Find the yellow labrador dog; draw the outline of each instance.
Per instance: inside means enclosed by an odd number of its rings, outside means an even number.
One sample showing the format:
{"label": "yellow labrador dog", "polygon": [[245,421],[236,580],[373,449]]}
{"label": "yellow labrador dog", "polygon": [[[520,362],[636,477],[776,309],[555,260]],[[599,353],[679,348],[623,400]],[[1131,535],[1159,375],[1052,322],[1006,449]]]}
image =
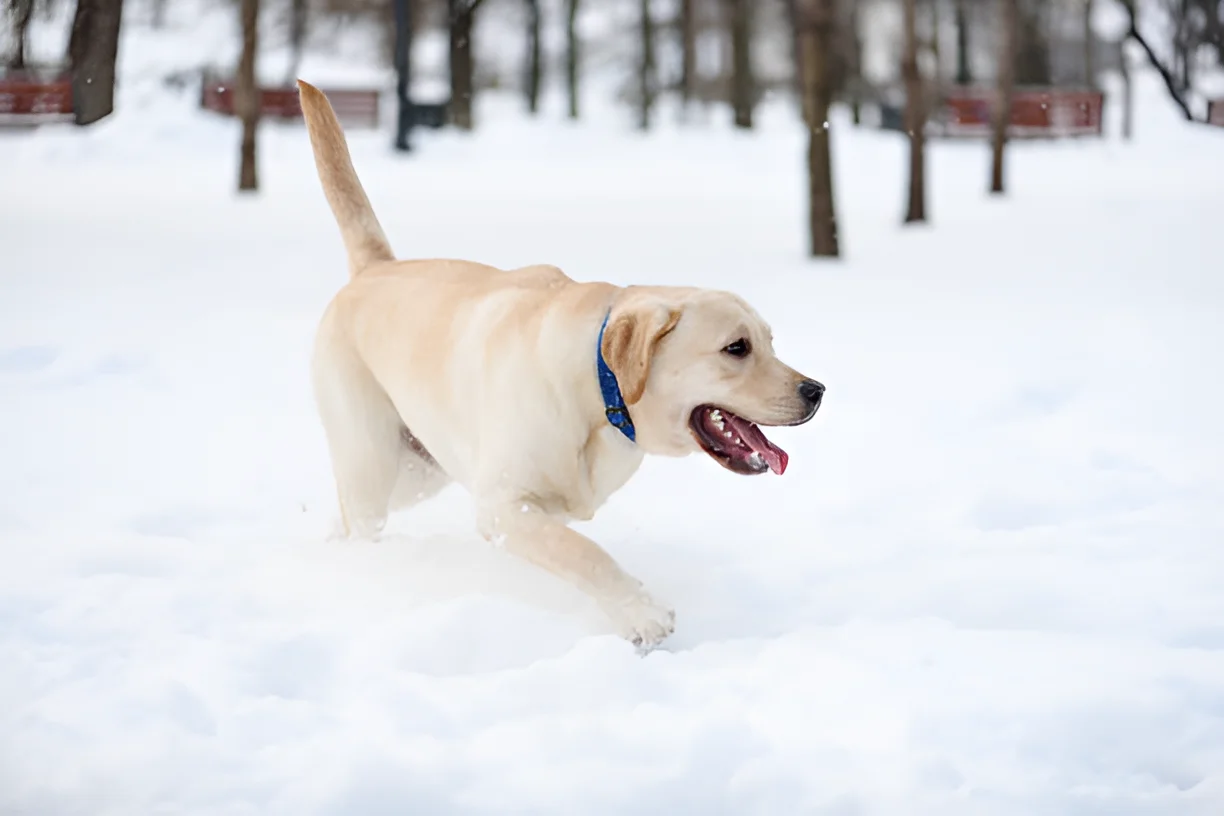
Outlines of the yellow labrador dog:
{"label": "yellow labrador dog", "polygon": [[805,424],[819,408],[824,387],[780,362],[772,351],[770,329],[752,308],[733,294],[702,289],[579,283],[554,266],[541,265],[506,271],[464,260],[396,260],[355,172],[342,130],[324,93],[299,81],[301,102],[322,186],[346,246],[351,280],[333,298],[318,327],[312,370],[316,397],[329,448],[346,534],[365,537],[381,530],[389,512],[427,498],[454,480],[473,496],[482,536],[584,590],[598,602],[624,638],[649,649],[674,630],[674,611],[650,595],[597,544],[566,526],[570,520],[587,520],[637,470],[645,453],[677,457],[701,450],[735,474],[783,473],[788,459],[757,427]]}

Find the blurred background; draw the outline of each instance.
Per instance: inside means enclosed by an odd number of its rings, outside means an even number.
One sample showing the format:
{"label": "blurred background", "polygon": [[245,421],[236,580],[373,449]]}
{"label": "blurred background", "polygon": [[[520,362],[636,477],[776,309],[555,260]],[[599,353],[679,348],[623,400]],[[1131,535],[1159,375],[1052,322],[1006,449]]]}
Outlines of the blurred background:
{"label": "blurred background", "polygon": [[[982,139],[992,143],[991,191],[1005,189],[1004,146],[1008,139],[1130,139],[1136,126],[1132,75],[1155,77],[1178,115],[1195,124],[1224,124],[1224,9],[1217,0],[240,0],[6,0],[0,80],[0,121],[7,128],[89,126],[112,117],[137,118],[159,100],[241,120],[239,189],[259,187],[259,123],[299,121],[294,80],[300,76],[327,90],[347,128],[380,131],[395,151],[412,152],[422,130],[480,131],[498,103],[521,119],[580,122],[613,111],[625,130],[675,125],[756,130],[765,109],[785,108],[808,127],[808,240],[811,254],[836,256],[836,200],[827,132],[831,109],[844,111],[852,127],[894,131],[909,142],[904,221],[926,221],[925,140]],[[1107,126],[1106,109],[1119,112]]]}

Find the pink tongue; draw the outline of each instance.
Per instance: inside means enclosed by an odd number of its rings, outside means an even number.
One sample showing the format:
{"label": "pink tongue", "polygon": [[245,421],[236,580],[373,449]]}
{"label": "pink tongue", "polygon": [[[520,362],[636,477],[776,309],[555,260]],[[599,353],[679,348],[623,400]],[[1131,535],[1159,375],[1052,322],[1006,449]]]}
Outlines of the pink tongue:
{"label": "pink tongue", "polygon": [[766,438],[761,430],[754,424],[737,416],[724,414],[739,436],[752,450],[760,454],[773,472],[778,475],[782,475],[787,467],[788,457],[785,451],[775,445]]}

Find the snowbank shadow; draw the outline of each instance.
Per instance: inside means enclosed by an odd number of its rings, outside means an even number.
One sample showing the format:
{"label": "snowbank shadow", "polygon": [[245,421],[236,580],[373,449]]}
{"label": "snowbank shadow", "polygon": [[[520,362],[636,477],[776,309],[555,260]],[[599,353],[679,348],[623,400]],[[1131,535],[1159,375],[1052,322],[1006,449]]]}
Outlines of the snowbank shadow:
{"label": "snowbank shadow", "polygon": [[26,373],[40,371],[45,369],[52,365],[59,356],[59,350],[50,346],[22,346],[0,350],[0,373]]}
{"label": "snowbank shadow", "polygon": [[45,389],[74,388],[92,385],[103,381],[130,377],[151,370],[150,360],[145,356],[114,352],[97,357],[78,358],[73,354],[66,354],[59,348],[47,345],[32,345],[0,349],[0,376],[6,375],[19,377],[41,375],[36,382]]}

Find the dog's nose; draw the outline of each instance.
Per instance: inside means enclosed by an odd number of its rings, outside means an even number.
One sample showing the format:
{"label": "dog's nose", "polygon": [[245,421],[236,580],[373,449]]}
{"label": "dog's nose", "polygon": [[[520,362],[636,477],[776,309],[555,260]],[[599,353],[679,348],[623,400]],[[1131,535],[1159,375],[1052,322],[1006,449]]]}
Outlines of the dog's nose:
{"label": "dog's nose", "polygon": [[817,381],[811,380],[805,380],[799,384],[798,389],[802,398],[808,402],[814,404],[819,403],[825,390],[825,386]]}

